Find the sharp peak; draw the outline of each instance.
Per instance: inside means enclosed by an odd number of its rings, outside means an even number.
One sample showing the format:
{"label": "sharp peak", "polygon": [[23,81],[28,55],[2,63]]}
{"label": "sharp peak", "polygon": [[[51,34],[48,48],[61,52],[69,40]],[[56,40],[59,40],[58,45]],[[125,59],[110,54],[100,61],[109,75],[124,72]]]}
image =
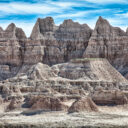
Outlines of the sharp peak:
{"label": "sharp peak", "polygon": [[106,24],[110,25],[110,22],[109,24],[108,20],[105,19],[101,16],[100,15],[96,23],[97,25],[102,24]]}
{"label": "sharp peak", "polygon": [[74,21],[71,19],[68,19],[64,20],[62,24],[59,25],[62,26],[60,25],[70,24],[68,25],[72,24],[81,26],[85,27],[89,27],[87,28],[91,29],[88,24],[84,23],[82,24],[78,22]]}
{"label": "sharp peak", "polygon": [[62,22],[65,23],[77,23],[80,24],[77,22],[75,22],[71,19],[66,19]]}
{"label": "sharp peak", "polygon": [[42,18],[38,18],[37,21],[44,20],[53,20],[54,22],[54,19],[53,18],[49,16],[49,17]]}
{"label": "sharp peak", "polygon": [[106,19],[101,16],[100,15],[97,21],[107,21],[108,22]]}
{"label": "sharp peak", "polygon": [[103,20],[105,19],[101,16],[99,16],[99,20]]}
{"label": "sharp peak", "polygon": [[67,21],[71,22],[75,22],[71,19],[66,19],[63,21],[65,21],[69,22]]}
{"label": "sharp peak", "polygon": [[16,25],[14,23],[10,23],[5,30],[6,31],[11,28],[16,28]]}
{"label": "sharp peak", "polygon": [[66,21],[65,19],[61,25],[60,23],[60,27],[62,25],[66,25],[75,24],[82,25],[78,22],[76,22],[71,19],[66,19]]}
{"label": "sharp peak", "polygon": [[101,16],[100,15],[97,21],[97,23],[101,24],[99,23],[106,24],[107,24],[112,27],[116,29],[121,29],[119,30],[123,31],[120,27],[116,27],[111,25],[107,19],[105,19]]}
{"label": "sharp peak", "polygon": [[16,27],[17,26],[13,23],[11,23],[7,26],[9,27],[10,26]]}

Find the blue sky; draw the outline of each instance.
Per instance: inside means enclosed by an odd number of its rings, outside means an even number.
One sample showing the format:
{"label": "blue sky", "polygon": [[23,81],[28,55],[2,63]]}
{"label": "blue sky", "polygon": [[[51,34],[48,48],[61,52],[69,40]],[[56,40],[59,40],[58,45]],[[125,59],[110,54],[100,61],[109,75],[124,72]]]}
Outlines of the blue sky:
{"label": "blue sky", "polygon": [[1,25],[4,29],[8,26],[7,25],[13,22],[14,23],[19,27],[22,27],[25,32],[27,36],[29,36],[36,21],[37,17],[43,18],[48,16],[52,16],[54,19],[56,24],[58,25],[62,23],[64,19],[72,19],[82,24],[82,23],[86,23],[92,28],[96,27],[95,26],[96,21],[100,15],[101,16],[107,19],[113,26],[117,26],[122,28],[124,30],[127,28],[128,24],[128,0],[0,0],[0,27]]}

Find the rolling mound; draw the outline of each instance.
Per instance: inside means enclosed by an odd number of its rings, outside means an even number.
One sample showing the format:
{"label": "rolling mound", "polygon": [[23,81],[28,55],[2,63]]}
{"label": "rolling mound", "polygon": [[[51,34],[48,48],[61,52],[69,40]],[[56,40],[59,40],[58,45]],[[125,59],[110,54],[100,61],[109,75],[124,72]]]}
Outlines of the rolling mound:
{"label": "rolling mound", "polygon": [[125,83],[128,81],[114,68],[113,67],[106,59],[98,58],[86,58],[84,59],[79,59],[71,60],[71,61],[67,63],[59,64],[52,66],[52,69],[56,72],[58,76],[69,79],[76,80],[99,81],[117,82]]}

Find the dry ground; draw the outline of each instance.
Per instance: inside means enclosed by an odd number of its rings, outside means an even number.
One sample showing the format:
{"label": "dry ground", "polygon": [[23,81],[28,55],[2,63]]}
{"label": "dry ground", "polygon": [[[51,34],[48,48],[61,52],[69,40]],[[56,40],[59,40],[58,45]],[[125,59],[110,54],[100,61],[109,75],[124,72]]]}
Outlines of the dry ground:
{"label": "dry ground", "polygon": [[[93,127],[108,128],[112,127],[117,128],[117,127],[121,128],[122,127],[127,128],[128,126],[128,107],[127,105],[125,106],[110,106],[112,107],[104,106],[99,106],[99,108],[100,112],[91,112],[75,113],[69,114],[65,112],[46,112],[38,111],[37,113],[35,112],[28,112],[23,114],[22,115],[20,110],[11,112],[3,113],[0,114],[0,123],[2,124],[16,125],[27,125],[34,124],[35,128],[38,126],[48,127],[82,127],[84,126],[86,128],[87,126],[91,128]],[[14,128],[16,127],[11,127]],[[17,126],[16,128],[18,128]]]}

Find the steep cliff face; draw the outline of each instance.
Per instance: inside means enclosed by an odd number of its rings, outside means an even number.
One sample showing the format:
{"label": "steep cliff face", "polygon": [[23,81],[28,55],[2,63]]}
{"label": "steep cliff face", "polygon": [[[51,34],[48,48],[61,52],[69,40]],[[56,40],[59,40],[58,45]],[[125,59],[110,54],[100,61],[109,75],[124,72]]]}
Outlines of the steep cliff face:
{"label": "steep cliff face", "polygon": [[[50,65],[67,62],[73,59],[86,57],[93,58],[107,58],[111,64],[123,74],[127,79],[128,73],[128,38],[127,31],[125,32],[119,28],[111,26],[108,21],[100,17],[97,22],[94,30],[90,29],[87,24],[81,24],[74,22],[70,19],[65,21],[58,26],[56,26],[52,17],[47,17],[43,19],[39,18],[33,28],[30,38],[26,38],[25,34],[21,28],[17,28],[14,23],[10,24],[4,31],[1,27],[0,30],[0,63],[3,75],[3,73],[6,66],[8,70],[11,74],[12,72],[16,74],[22,64],[23,65],[31,66],[40,62]],[[5,72],[1,79],[7,75]]]}
{"label": "steep cliff face", "polygon": [[44,56],[42,53],[42,57],[44,57],[39,61],[42,61],[47,64],[52,65],[58,63],[66,62],[67,61],[73,58],[81,58],[83,54],[83,53],[86,48],[88,44],[88,41],[91,35],[92,31],[86,24],[81,25],[78,23],[71,20],[66,20],[59,26],[55,26],[54,21],[51,17],[48,17],[44,19],[38,19],[33,29],[30,39],[32,39],[32,41],[40,41],[40,46],[45,46],[44,51]]}
{"label": "steep cliff face", "polygon": [[120,28],[111,26],[108,21],[104,19],[101,17],[100,16],[96,24],[95,28],[89,41],[87,49],[86,49],[84,54],[83,57],[96,58],[107,58],[112,65],[116,68],[123,74],[125,75],[127,71],[125,70],[128,66],[128,37],[126,33],[122,30]]}
{"label": "steep cliff face", "polygon": [[47,17],[43,19],[38,18],[36,23],[32,31],[30,38],[33,40],[44,40],[47,39],[45,40],[49,39],[52,40],[52,37],[54,33],[53,32],[55,31],[56,27],[54,23],[54,21],[52,17]]}
{"label": "steep cliff face", "polygon": [[[1,68],[0,75],[0,79],[5,78],[11,75],[11,72],[16,73],[16,71],[15,67],[17,67],[21,66],[21,65],[23,61],[23,57],[22,59],[23,53],[22,54],[23,49],[22,45],[23,45],[26,39],[26,38],[25,34],[21,28],[18,28],[14,25],[16,24],[11,23],[6,29],[5,32],[1,27],[0,30],[0,62]],[[7,69],[9,71],[5,72],[7,71],[3,69]],[[6,67],[8,68],[5,68]]]}
{"label": "steep cliff face", "polygon": [[[28,61],[27,63],[31,62],[31,64],[33,63],[34,64],[38,62],[42,62],[46,64],[51,65],[55,64],[69,61],[70,59],[86,57],[93,58],[107,58],[112,65],[117,69],[125,76],[127,76],[128,58],[127,60],[128,54],[128,40],[127,31],[126,33],[122,30],[120,28],[111,26],[108,21],[99,16],[99,18],[96,24],[94,31],[91,30],[86,24],[80,25],[79,23],[75,22],[73,22],[70,18],[69,20],[65,20],[60,26],[56,26],[53,19],[50,17],[48,17],[44,19],[38,19],[34,27],[30,38],[31,40],[27,47],[26,48],[26,54],[25,56],[28,56],[24,62]],[[30,55],[31,52],[31,56],[27,55]]]}
{"label": "steep cliff face", "polygon": [[26,38],[26,37],[22,29],[18,28],[12,23],[13,24],[11,24],[7,27],[5,31],[1,29],[0,32],[0,59],[1,57],[0,62],[0,64],[17,65],[20,65],[22,63],[21,52],[21,48],[22,40],[23,42]]}
{"label": "steep cliff face", "polygon": [[30,38],[26,43],[25,45],[25,49],[24,64],[31,64],[29,65],[35,64],[39,62],[44,62],[44,60],[46,45],[50,45],[48,46],[50,47],[56,43],[54,37],[54,31],[56,28],[56,27],[52,18],[50,17],[46,17],[48,18],[42,19],[39,18],[36,23],[32,31]]}

